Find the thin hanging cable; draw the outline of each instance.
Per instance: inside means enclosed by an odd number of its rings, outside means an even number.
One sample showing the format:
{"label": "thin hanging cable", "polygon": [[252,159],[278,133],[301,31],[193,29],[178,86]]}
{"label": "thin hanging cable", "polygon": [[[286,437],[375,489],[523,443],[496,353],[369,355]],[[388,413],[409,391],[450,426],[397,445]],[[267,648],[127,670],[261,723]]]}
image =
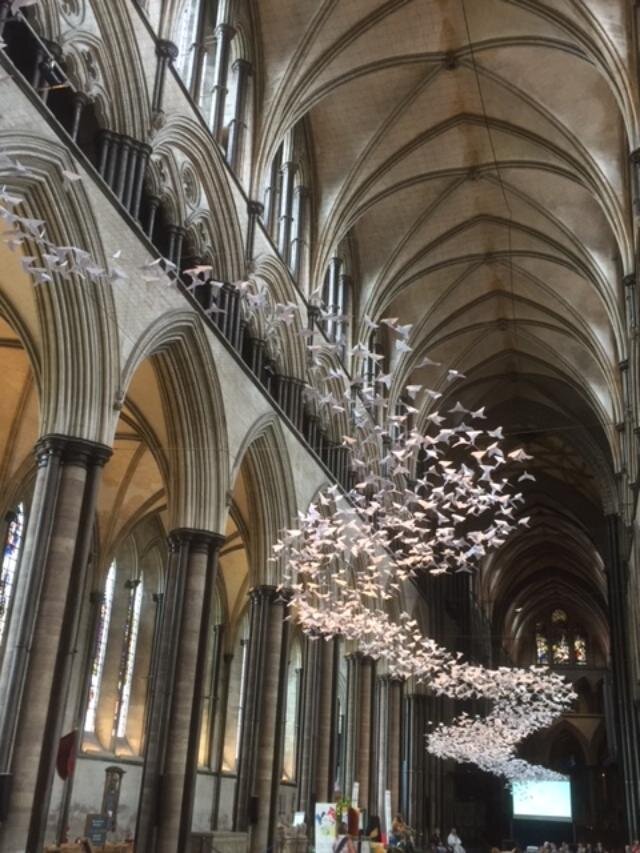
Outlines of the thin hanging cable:
{"label": "thin hanging cable", "polygon": [[512,234],[513,220],[513,213],[503,179],[489,120],[481,84],[466,8],[466,0],[460,0],[464,21],[470,57],[474,73],[484,122],[494,163],[496,174],[504,201],[509,221],[507,229],[507,244],[509,263],[509,286],[512,309],[513,344],[517,368],[518,344],[518,330],[514,282]]}

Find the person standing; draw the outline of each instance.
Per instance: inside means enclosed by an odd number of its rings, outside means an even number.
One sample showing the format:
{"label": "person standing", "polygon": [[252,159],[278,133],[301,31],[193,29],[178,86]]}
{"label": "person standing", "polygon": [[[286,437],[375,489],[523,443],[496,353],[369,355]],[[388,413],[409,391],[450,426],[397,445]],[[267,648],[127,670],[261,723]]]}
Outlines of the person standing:
{"label": "person standing", "polygon": [[451,829],[449,834],[447,838],[447,843],[448,847],[452,850],[452,853],[466,853],[461,840],[457,833],[456,827]]}
{"label": "person standing", "polygon": [[355,845],[347,831],[347,825],[342,821],[338,826],[336,838],[333,845],[333,853],[356,853]]}

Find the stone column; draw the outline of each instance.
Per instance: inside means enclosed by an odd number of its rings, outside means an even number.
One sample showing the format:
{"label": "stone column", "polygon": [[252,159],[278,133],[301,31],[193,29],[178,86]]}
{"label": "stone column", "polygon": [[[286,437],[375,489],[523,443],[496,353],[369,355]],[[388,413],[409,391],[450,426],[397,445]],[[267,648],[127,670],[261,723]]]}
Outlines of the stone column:
{"label": "stone column", "polygon": [[179,51],[177,46],[172,41],[159,39],[156,43],[156,53],[158,60],[154,84],[154,88],[152,102],[152,110],[154,113],[160,111],[162,106],[167,66],[174,62],[178,55]]}
{"label": "stone column", "polygon": [[417,840],[419,845],[427,828],[426,775],[426,751],[424,737],[426,729],[427,711],[427,697],[419,694],[413,694],[405,697],[404,714],[403,760],[405,771],[405,782],[403,786],[402,809],[407,821],[416,831]]}
{"label": "stone column", "polygon": [[387,787],[391,793],[391,805],[392,815],[400,811],[400,786],[402,757],[401,753],[402,745],[401,739],[402,731],[402,705],[403,685],[402,681],[392,678],[388,688],[388,762]]}
{"label": "stone column", "polygon": [[373,783],[372,775],[373,731],[373,704],[374,696],[373,689],[375,664],[371,658],[365,656],[361,658],[357,723],[357,751],[355,780],[360,783],[359,793],[361,806],[371,812],[371,795]]}
{"label": "stone column", "polygon": [[375,722],[374,735],[375,739],[374,762],[375,773],[372,786],[374,790],[372,797],[372,811],[384,821],[384,802],[388,779],[390,745],[389,740],[389,686],[390,680],[388,675],[384,675],[377,678],[375,684]]}
{"label": "stone column", "polygon": [[122,139],[121,134],[111,133],[109,140],[109,155],[104,177],[109,187],[113,190],[116,177],[116,169],[118,162]]}
{"label": "stone column", "polygon": [[229,133],[227,145],[227,161],[233,170],[237,170],[246,123],[244,119],[249,78],[252,71],[252,64],[244,59],[237,59],[233,64],[232,68],[236,76],[235,96],[233,114],[229,127]]}
{"label": "stone column", "polygon": [[240,750],[234,814],[234,823],[236,831],[246,831],[254,822],[251,844],[253,850],[265,850],[273,836],[275,796],[280,779],[282,743],[281,728],[277,721],[282,721],[283,703],[283,671],[286,675],[285,630],[286,603],[273,586],[260,586],[251,591],[250,626],[242,726],[240,736]]}
{"label": "stone column", "polygon": [[223,666],[223,650],[225,631],[225,624],[219,623],[212,626],[210,656],[207,661],[210,668],[210,681],[208,673],[205,677],[209,686],[209,696],[203,712],[202,730],[205,734],[205,764],[210,768],[215,768],[216,756],[216,748],[215,741],[217,721],[219,717],[220,707],[220,690]]}
{"label": "stone column", "polygon": [[109,159],[110,147],[114,139],[114,134],[108,130],[102,130],[99,135],[99,145],[98,170],[101,176],[106,180],[107,178],[107,166]]}
{"label": "stone column", "polygon": [[311,638],[307,636],[305,642],[303,671],[302,704],[300,716],[301,723],[298,798],[298,809],[305,812],[307,819],[307,826],[313,826],[313,806],[316,799],[316,766],[323,742],[319,738],[319,714],[320,706],[318,701],[321,688],[323,639],[319,638]]}
{"label": "stone column", "polygon": [[145,177],[149,159],[152,150],[150,146],[144,143],[138,143],[139,153],[138,165],[131,205],[131,212],[136,220],[139,216]]}
{"label": "stone column", "polygon": [[609,607],[609,621],[611,636],[611,659],[613,676],[615,719],[619,759],[623,779],[625,802],[626,838],[637,837],[639,824],[638,813],[638,785],[640,778],[640,762],[638,752],[638,737],[630,675],[629,653],[630,643],[628,632],[628,568],[622,555],[621,540],[622,520],[616,515],[606,516],[607,531],[607,576]]}
{"label": "stone column", "polygon": [[220,801],[221,776],[224,750],[224,737],[226,728],[231,668],[234,654],[224,653],[221,684],[218,688],[219,701],[217,705],[219,709],[219,719],[215,729],[216,736],[215,747],[215,756],[213,766],[216,775],[215,779],[211,818],[211,828],[215,830],[218,826],[218,820]]}
{"label": "stone column", "polygon": [[10,12],[10,4],[9,0],[0,0],[0,37],[2,36],[6,22],[8,19]]}
{"label": "stone column", "polygon": [[[335,256],[330,259],[328,275],[327,302],[325,307],[330,313],[334,314],[338,313],[340,278],[340,274],[342,266],[342,258]],[[329,320],[325,322],[325,332],[331,339],[336,340],[338,336],[337,334],[338,326],[335,320]]]}
{"label": "stone column", "polygon": [[283,145],[283,160],[281,168],[282,178],[280,198],[279,222],[278,235],[278,250],[285,264],[289,263],[293,204],[293,190],[296,165],[294,158],[294,143],[293,134],[291,130],[286,136]]}
{"label": "stone column", "polygon": [[249,827],[249,817],[251,789],[255,767],[256,741],[257,737],[256,726],[260,697],[268,621],[268,612],[270,603],[275,597],[275,587],[261,586],[253,589],[250,593],[250,622],[244,693],[242,698],[243,712],[241,723],[237,778],[234,808],[234,828],[238,831],[247,831]]}
{"label": "stone column", "polygon": [[253,260],[255,237],[256,222],[264,214],[264,205],[258,201],[250,200],[247,206],[248,216],[245,263],[249,269]]}
{"label": "stone column", "polygon": [[257,719],[256,769],[253,783],[252,794],[256,807],[257,820],[252,830],[250,850],[254,853],[261,853],[272,848],[277,814],[278,791],[282,776],[284,717],[286,705],[286,692],[288,635],[290,623],[286,621],[287,611],[286,601],[278,593],[269,605],[264,665]]}
{"label": "stone column", "polygon": [[118,160],[115,181],[114,192],[120,201],[124,204],[124,200],[129,161],[132,150],[132,140],[127,137],[122,137],[120,147],[120,156]]}
{"label": "stone column", "polygon": [[160,198],[155,196],[150,199],[146,226],[145,227],[145,232],[150,239],[153,239],[153,235],[156,217],[160,204]]}
{"label": "stone column", "polygon": [[155,832],[147,825],[142,839],[138,839],[137,848],[145,853],[185,853],[189,850],[197,772],[202,713],[207,690],[205,675],[213,593],[217,568],[217,553],[225,537],[204,530],[177,529],[170,537],[174,552],[179,554],[174,570],[185,574],[180,581],[182,595],[174,585],[175,607],[173,611],[174,617],[167,626],[174,639],[174,674],[165,671],[165,691],[160,684],[157,694],[163,693],[158,702],[166,708],[166,737],[159,736],[151,747],[162,755],[155,757],[154,766],[162,766],[162,776],[159,782],[159,804]]}
{"label": "stone column", "polygon": [[138,168],[141,151],[140,144],[135,140],[131,140],[131,147],[125,184],[122,198],[123,204],[128,211],[131,213],[134,194],[138,173]]}
{"label": "stone column", "polygon": [[318,706],[317,739],[315,773],[315,788],[316,800],[325,801],[333,796],[336,766],[337,728],[337,716],[336,711],[339,644],[335,638],[328,641],[322,640],[319,650],[319,666],[320,684],[316,700]]}
{"label": "stone column", "polygon": [[215,33],[216,39],[216,55],[214,69],[214,81],[212,89],[212,100],[210,120],[210,130],[215,139],[219,139],[223,124],[226,97],[227,93],[227,81],[230,47],[235,31],[233,27],[227,23],[222,23],[217,26]]}
{"label": "stone column", "polygon": [[249,344],[250,348],[250,355],[249,366],[253,373],[260,379],[262,376],[264,363],[265,341],[258,338],[250,338]]}
{"label": "stone column", "polygon": [[352,790],[354,781],[358,781],[357,776],[357,765],[356,761],[358,742],[358,724],[360,692],[360,684],[362,655],[356,652],[347,656],[347,703],[344,735],[345,739],[344,783],[342,792],[347,798],[351,797]]}
{"label": "stone column", "polygon": [[[89,602],[90,608],[86,628],[86,635],[90,641],[85,647],[83,654],[84,658],[81,665],[80,687],[76,699],[76,706],[72,728],[75,732],[75,749],[77,753],[81,745],[83,734],[83,725],[90,685],[92,663],[95,656],[99,636],[100,618],[100,612],[104,599],[104,593],[95,590],[89,594]],[[72,799],[74,776],[72,775],[64,781],[62,800],[58,822],[57,835],[57,844],[63,843],[69,822],[69,812]]]}
{"label": "stone column", "polygon": [[176,537],[168,537],[169,554],[165,586],[158,614],[157,630],[151,687],[148,700],[149,706],[146,725],[143,773],[138,808],[136,831],[136,848],[143,853],[154,851],[154,838],[158,817],[162,770],[167,734],[167,723],[172,695],[176,658],[176,640],[179,630],[187,562],[189,551],[188,543]]}
{"label": "stone column", "polygon": [[383,820],[385,812],[385,793],[388,789],[391,793],[391,807],[393,815],[400,810],[400,795],[401,740],[401,716],[402,682],[389,676],[381,676],[376,682],[377,701],[376,726],[376,747],[377,767],[375,799],[371,798],[372,808]]}
{"label": "stone column", "polygon": [[70,135],[73,141],[77,142],[78,135],[82,113],[85,107],[91,103],[91,99],[82,92],[75,92],[73,98],[73,111],[72,124],[70,130]]}
{"label": "stone column", "polygon": [[305,242],[305,236],[309,191],[305,186],[300,185],[295,188],[294,196],[295,226],[295,231],[292,235],[290,253],[289,265],[293,276],[296,281],[299,279],[300,275]]}
{"label": "stone column", "polygon": [[632,195],[634,212],[636,216],[640,216],[640,149],[635,149],[630,155],[632,183]]}
{"label": "stone column", "polygon": [[38,474],[23,556],[22,597],[16,601],[15,615],[20,621],[17,644],[10,657],[11,682],[2,696],[9,710],[4,719],[4,733],[9,736],[15,731],[11,768],[14,781],[9,806],[9,816],[0,833],[0,848],[6,853],[40,853],[43,847],[59,739],[61,734],[72,665],[76,651],[75,639],[95,518],[95,510],[101,470],[111,453],[110,448],[85,440],[50,434],[37,444]]}

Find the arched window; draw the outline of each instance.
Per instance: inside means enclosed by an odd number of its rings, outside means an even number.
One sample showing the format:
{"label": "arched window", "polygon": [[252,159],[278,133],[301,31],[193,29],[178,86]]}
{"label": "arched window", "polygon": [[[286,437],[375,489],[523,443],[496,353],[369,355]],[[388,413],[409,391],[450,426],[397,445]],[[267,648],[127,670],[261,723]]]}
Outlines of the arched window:
{"label": "arched window", "polygon": [[278,243],[279,235],[281,200],[282,190],[282,176],[283,153],[284,145],[280,144],[272,162],[270,176],[270,181],[265,194],[265,214],[267,226],[271,236],[276,244]]}
{"label": "arched window", "polygon": [[143,593],[143,580],[141,576],[140,580],[129,581],[129,602],[126,623],[118,685],[118,701],[116,709],[116,737],[123,740],[126,736],[127,723],[133,678]]}
{"label": "arched window", "polygon": [[348,320],[349,302],[349,277],[345,272],[343,259],[339,255],[335,255],[331,260],[325,274],[322,293],[322,305],[324,312],[324,328],[328,338],[335,343],[345,343]]}
{"label": "arched window", "polygon": [[191,90],[198,52],[198,39],[202,0],[185,0],[180,14],[176,38],[176,44],[178,48],[178,55],[175,66],[186,88]]}
{"label": "arched window", "polygon": [[212,95],[216,87],[224,84],[215,79],[216,57],[217,48],[215,30],[218,3],[213,0],[184,0],[176,30],[175,42],[178,48],[178,55],[175,65],[177,71],[186,87],[206,118],[210,114]]}
{"label": "arched window", "polygon": [[241,638],[240,643],[239,655],[240,661],[240,678],[238,688],[238,701],[236,719],[236,730],[234,760],[237,763],[240,753],[241,735],[246,699],[246,683],[248,652],[248,646],[249,642],[248,638]]}
{"label": "arched window", "polygon": [[586,666],[588,662],[587,647],[587,640],[583,631],[571,623],[565,610],[556,607],[551,613],[548,619],[536,623],[535,643],[537,664],[559,666],[567,665]]}
{"label": "arched window", "polygon": [[292,781],[296,778],[297,748],[301,686],[302,666],[302,652],[299,639],[295,639],[291,645],[287,671],[286,694],[286,705],[284,727],[283,769],[282,776],[284,781]]}
{"label": "arched window", "polygon": [[102,598],[96,636],[96,643],[91,668],[88,701],[84,724],[84,731],[88,733],[94,733],[96,725],[96,715],[107,646],[107,642],[115,589],[116,571],[116,564],[113,560],[107,575],[104,594]]}
{"label": "arched window", "polygon": [[0,574],[0,649],[7,628],[23,542],[24,522],[24,505],[20,502],[15,511],[8,513],[6,518],[7,524]]}
{"label": "arched window", "polygon": [[233,772],[236,768],[240,750],[241,737],[246,698],[246,688],[249,641],[249,616],[247,611],[238,628],[230,667],[228,687],[226,720],[224,734],[224,742],[221,768],[223,772]]}

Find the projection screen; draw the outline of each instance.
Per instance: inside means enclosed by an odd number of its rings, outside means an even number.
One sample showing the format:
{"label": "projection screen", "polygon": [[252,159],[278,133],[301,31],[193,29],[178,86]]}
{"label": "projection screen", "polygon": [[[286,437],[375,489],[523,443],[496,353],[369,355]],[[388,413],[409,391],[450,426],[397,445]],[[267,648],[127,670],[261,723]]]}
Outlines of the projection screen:
{"label": "projection screen", "polygon": [[569,780],[561,781],[530,781],[513,784],[512,791],[514,819],[535,819],[539,820],[571,822],[572,818],[571,799],[571,785]]}

